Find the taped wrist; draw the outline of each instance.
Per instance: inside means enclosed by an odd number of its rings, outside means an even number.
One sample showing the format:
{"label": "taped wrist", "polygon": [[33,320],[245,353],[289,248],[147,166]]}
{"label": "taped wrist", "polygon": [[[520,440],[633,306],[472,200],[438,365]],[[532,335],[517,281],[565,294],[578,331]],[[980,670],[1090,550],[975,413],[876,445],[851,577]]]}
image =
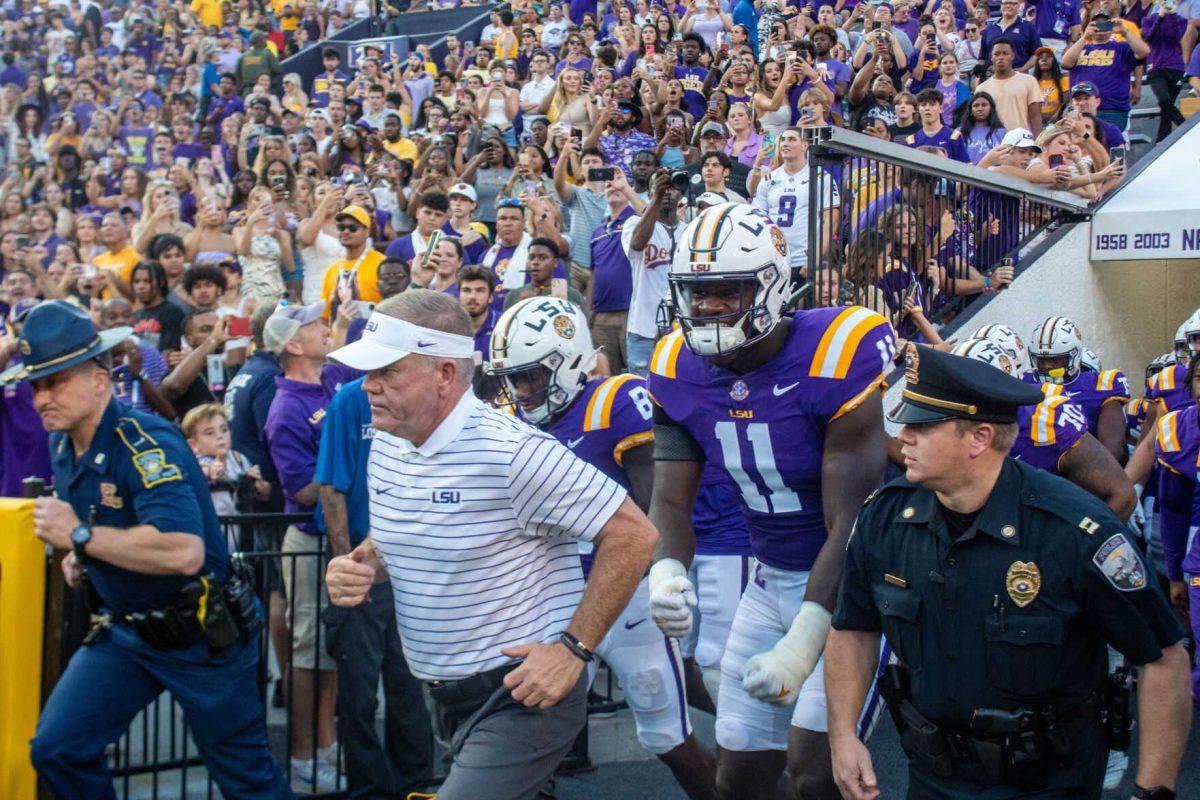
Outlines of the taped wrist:
{"label": "taped wrist", "polygon": [[774,649],[780,659],[793,674],[806,676],[811,674],[821,656],[831,625],[832,614],[817,602],[805,601],[793,621],[787,633],[776,645]]}

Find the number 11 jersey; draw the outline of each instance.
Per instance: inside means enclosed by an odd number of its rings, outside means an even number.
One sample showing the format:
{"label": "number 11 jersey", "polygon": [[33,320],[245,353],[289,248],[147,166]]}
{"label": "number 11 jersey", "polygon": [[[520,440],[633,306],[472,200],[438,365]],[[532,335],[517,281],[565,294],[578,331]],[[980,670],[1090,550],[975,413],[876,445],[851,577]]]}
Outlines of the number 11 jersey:
{"label": "number 11 jersey", "polygon": [[792,571],[809,571],[827,535],[821,497],[821,474],[825,434],[828,423],[856,408],[881,386],[897,348],[891,327],[881,315],[858,306],[801,311],[780,324],[790,324],[787,340],[779,353],[764,365],[741,376],[689,351],[680,330],[661,339],[652,357],[648,388],[669,419],[687,431],[701,448],[706,461],[720,465],[739,488],[755,558],[772,567]]}

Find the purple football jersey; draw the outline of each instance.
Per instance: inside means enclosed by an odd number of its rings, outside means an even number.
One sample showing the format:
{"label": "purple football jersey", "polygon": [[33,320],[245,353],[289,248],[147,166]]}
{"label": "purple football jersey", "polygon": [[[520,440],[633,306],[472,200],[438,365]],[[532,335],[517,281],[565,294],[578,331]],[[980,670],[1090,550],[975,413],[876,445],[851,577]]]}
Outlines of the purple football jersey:
{"label": "purple football jersey", "polygon": [[1161,412],[1176,410],[1192,404],[1193,400],[1191,396],[1187,382],[1187,366],[1178,364],[1162,370],[1152,377],[1148,383],[1145,395],[1146,400],[1158,402]]}
{"label": "purple football jersey", "polygon": [[1011,452],[1012,457],[1059,476],[1058,466],[1062,457],[1077,444],[1087,431],[1087,422],[1083,411],[1064,397],[1052,397],[1035,406],[1021,406],[1018,410],[1018,435]]}
{"label": "purple football jersey", "polygon": [[695,537],[695,554],[700,555],[725,555],[748,556],[752,554],[747,526],[740,499],[738,487],[721,467],[713,462],[707,462],[704,467],[692,514],[692,520]]}
{"label": "purple football jersey", "polygon": [[1086,418],[1089,433],[1096,434],[1099,415],[1103,406],[1110,402],[1118,402],[1123,405],[1128,402],[1130,395],[1127,379],[1119,370],[1105,370],[1101,372],[1082,371],[1071,383],[1063,385],[1047,383],[1043,383],[1041,387],[1044,394],[1048,397],[1062,396],[1068,398],[1075,405],[1082,409]]}
{"label": "purple football jersey", "polygon": [[[568,409],[547,428],[547,432],[571,449],[574,455],[595,467],[631,493],[632,488],[622,463],[623,454],[634,447],[653,442],[653,406],[646,389],[645,380],[630,373],[612,377],[592,379]],[[592,566],[591,546],[582,544],[581,557],[585,580]]]}
{"label": "purple football jersey", "polygon": [[[1197,513],[1196,504],[1200,499],[1195,493],[1196,484],[1200,479],[1200,407],[1194,404],[1168,413],[1157,420],[1156,453],[1157,460],[1164,468],[1163,481],[1176,480],[1192,492],[1191,513],[1180,516],[1169,513],[1165,507],[1160,518],[1163,553],[1167,576],[1173,580],[1181,580],[1180,570],[1187,573],[1200,573],[1200,536],[1191,536],[1190,530],[1195,528],[1200,517]],[[1165,492],[1168,487],[1160,483],[1160,490]]]}
{"label": "purple football jersey", "polygon": [[896,349],[892,328],[881,315],[861,307],[804,310],[789,319],[790,329],[782,350],[766,364],[741,376],[689,351],[681,330],[660,339],[652,358],[649,391],[670,418],[688,431],[704,452],[706,462],[719,464],[737,486],[749,529],[754,558],[773,567],[793,571],[809,570],[827,536],[821,496],[821,475],[825,431],[829,422],[861,405],[881,385]]}

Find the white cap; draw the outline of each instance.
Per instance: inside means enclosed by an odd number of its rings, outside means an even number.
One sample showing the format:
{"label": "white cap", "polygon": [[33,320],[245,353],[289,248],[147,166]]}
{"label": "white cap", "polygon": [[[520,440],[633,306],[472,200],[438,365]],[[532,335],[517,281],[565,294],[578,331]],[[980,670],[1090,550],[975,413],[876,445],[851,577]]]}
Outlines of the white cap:
{"label": "white cap", "polygon": [[728,198],[716,192],[705,192],[696,197],[696,205],[714,206],[729,202]]}
{"label": "white cap", "polygon": [[1033,135],[1029,130],[1022,128],[1016,128],[1007,132],[1002,141],[1002,145],[1024,149],[1031,149],[1037,152],[1041,152],[1041,148],[1037,145],[1036,140]]}
{"label": "white cap", "polygon": [[463,182],[459,182],[451,186],[447,194],[448,197],[455,195],[460,195],[467,198],[473,202],[478,203],[478,197],[476,191],[472,185]]}
{"label": "white cap", "polygon": [[308,306],[296,305],[288,305],[277,308],[266,321],[263,331],[264,349],[276,355],[282,354],[286,346],[295,336],[303,326],[321,320],[325,310],[325,302],[319,301]]}
{"label": "white cap", "polygon": [[474,358],[474,338],[418,326],[407,321],[376,312],[370,315],[360,339],[328,354],[330,358],[349,367],[363,371],[382,369],[414,353],[447,358]]}

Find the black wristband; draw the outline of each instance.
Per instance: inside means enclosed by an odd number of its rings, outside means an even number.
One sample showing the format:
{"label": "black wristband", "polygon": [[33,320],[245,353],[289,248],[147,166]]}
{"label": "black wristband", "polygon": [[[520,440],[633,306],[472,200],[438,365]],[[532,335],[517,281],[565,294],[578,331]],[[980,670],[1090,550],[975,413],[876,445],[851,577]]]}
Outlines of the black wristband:
{"label": "black wristband", "polygon": [[1177,794],[1171,789],[1164,787],[1145,788],[1135,784],[1133,797],[1142,798],[1146,800],[1174,800]]}
{"label": "black wristband", "polygon": [[581,641],[568,632],[564,631],[560,636],[560,642],[574,655],[585,663],[589,663],[593,661],[594,655]]}

